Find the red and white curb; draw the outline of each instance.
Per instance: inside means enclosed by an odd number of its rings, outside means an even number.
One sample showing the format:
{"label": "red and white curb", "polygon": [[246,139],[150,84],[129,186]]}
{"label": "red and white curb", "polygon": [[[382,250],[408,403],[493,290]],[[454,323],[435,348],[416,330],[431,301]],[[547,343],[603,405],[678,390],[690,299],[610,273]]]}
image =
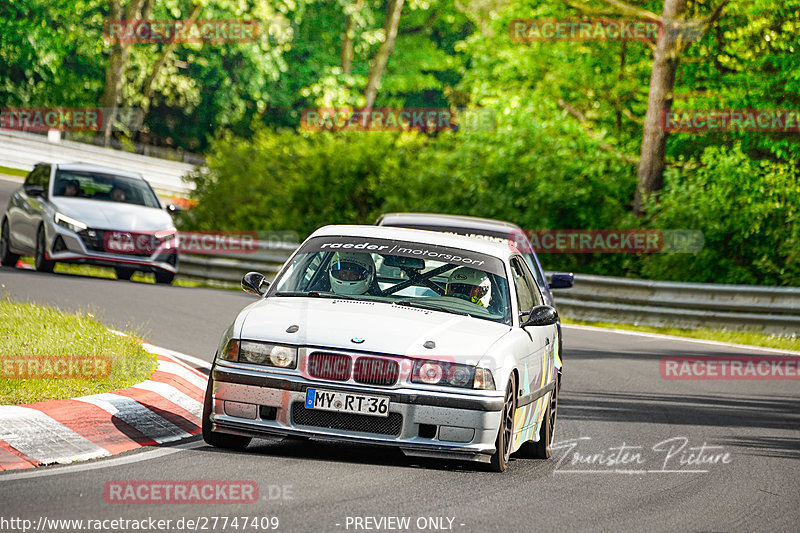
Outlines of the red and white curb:
{"label": "red and white curb", "polygon": [[168,350],[144,343],[144,348],[157,356],[158,366],[149,379],[126,389],[65,400],[46,401],[20,406],[0,406],[0,470],[22,469],[57,463],[64,464],[114,455],[145,446],[176,441],[190,437],[200,432],[203,401],[207,380],[206,376],[175,359]]}

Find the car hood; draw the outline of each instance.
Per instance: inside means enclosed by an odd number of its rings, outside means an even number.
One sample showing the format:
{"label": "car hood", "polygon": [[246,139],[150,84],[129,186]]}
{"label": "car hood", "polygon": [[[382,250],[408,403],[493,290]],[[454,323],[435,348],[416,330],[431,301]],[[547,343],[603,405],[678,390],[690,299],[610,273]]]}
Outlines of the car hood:
{"label": "car hood", "polygon": [[[292,344],[447,360],[475,364],[497,340],[510,330],[508,326],[486,320],[447,313],[392,305],[380,302],[292,297],[271,297],[249,306],[239,338]],[[430,349],[422,346],[428,341],[433,341],[436,348]],[[288,333],[287,328],[295,325],[299,327],[296,333]],[[360,344],[352,340],[364,339]]]}
{"label": "car hood", "polygon": [[91,199],[59,197],[50,201],[58,212],[83,222],[92,228],[131,231],[155,231],[174,228],[170,214],[163,210],[139,205]]}

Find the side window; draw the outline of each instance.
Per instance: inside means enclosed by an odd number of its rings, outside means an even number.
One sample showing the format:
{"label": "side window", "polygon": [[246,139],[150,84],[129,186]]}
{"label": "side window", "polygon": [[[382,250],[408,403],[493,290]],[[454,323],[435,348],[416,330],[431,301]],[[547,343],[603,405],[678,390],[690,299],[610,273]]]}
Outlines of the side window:
{"label": "side window", "polygon": [[532,255],[525,253],[523,257],[534,277],[536,282],[543,291],[547,287],[543,275],[535,261]]}
{"label": "side window", "polygon": [[521,263],[520,266],[522,268],[524,277],[527,281],[533,296],[533,306],[544,305],[544,299],[542,295],[532,274],[533,269],[526,269],[524,263]]}
{"label": "side window", "polygon": [[41,185],[46,193],[44,194],[49,194],[49,190],[51,170],[51,166],[40,166],[42,172],[41,175]]}
{"label": "side window", "polygon": [[25,186],[34,185],[41,185],[41,180],[42,168],[41,166],[37,166],[30,172],[25,181]]}
{"label": "side window", "polygon": [[24,184],[26,186],[39,186],[43,188],[46,194],[47,193],[50,179],[50,167],[45,165],[46,166],[37,166],[27,177]]}
{"label": "side window", "polygon": [[511,262],[512,271],[514,278],[514,284],[516,292],[519,310],[521,314],[529,312],[535,304],[534,293],[531,288],[530,283],[526,276],[525,268],[517,258],[513,258]]}

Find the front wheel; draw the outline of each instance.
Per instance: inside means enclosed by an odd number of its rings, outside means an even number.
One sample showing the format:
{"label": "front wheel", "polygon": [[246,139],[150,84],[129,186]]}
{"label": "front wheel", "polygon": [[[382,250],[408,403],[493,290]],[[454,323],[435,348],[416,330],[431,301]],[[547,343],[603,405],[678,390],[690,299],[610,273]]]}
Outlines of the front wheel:
{"label": "front wheel", "polygon": [[539,440],[535,442],[529,441],[523,444],[519,450],[520,456],[541,459],[549,459],[552,455],[552,445],[557,416],[558,399],[560,388],[560,375],[553,389],[550,394],[550,400],[547,407],[539,434]]}
{"label": "front wheel", "polygon": [[203,440],[209,445],[226,449],[241,450],[245,449],[250,443],[252,439],[249,437],[220,433],[212,431],[212,424],[210,418],[213,402],[213,380],[209,377],[204,403],[202,418],[202,432]]}
{"label": "front wheel", "polygon": [[9,228],[7,220],[3,220],[0,236],[0,264],[6,266],[15,267],[20,256],[11,252]]}
{"label": "front wheel", "polygon": [[44,227],[40,226],[37,235],[37,241],[34,262],[35,269],[40,272],[52,272],[55,265],[55,261],[47,259],[47,248]]}
{"label": "front wheel", "polygon": [[491,457],[490,464],[491,470],[497,472],[503,472],[507,469],[510,458],[513,438],[513,431],[516,400],[514,375],[512,374],[506,388],[504,404],[498,434],[496,441],[496,451]]}

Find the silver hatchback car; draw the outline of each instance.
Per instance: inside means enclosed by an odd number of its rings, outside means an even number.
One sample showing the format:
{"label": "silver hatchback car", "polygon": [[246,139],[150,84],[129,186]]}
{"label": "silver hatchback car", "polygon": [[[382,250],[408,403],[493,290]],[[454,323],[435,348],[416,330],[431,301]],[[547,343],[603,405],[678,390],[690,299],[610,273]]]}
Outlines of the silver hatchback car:
{"label": "silver hatchback car", "polygon": [[2,219],[0,238],[0,260],[3,266],[15,266],[20,255],[34,255],[36,271],[51,272],[56,262],[79,263],[113,267],[119,279],[129,279],[135,271],[153,272],[158,283],[171,283],[177,271],[178,261],[178,247],[177,232],[169,213],[163,209],[157,196],[147,182],[138,174],[83,164],[38,164],[27,177],[22,187],[13,193]]}

